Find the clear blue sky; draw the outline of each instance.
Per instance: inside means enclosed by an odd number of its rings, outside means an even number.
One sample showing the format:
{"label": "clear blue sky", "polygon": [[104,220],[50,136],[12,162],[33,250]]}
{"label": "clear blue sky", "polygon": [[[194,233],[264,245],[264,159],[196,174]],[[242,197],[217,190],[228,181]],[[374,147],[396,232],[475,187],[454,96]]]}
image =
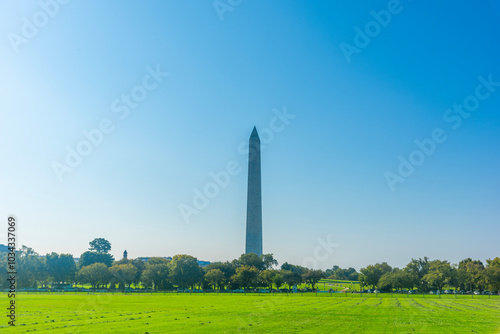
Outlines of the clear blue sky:
{"label": "clear blue sky", "polygon": [[[358,1],[354,2],[308,1],[220,0],[217,11],[212,1],[73,1],[55,6],[53,1],[1,1],[0,6],[0,150],[2,161],[0,177],[0,215],[17,214],[19,221],[19,241],[42,254],[53,251],[80,256],[94,237],[104,237],[112,243],[112,253],[118,260],[126,248],[130,257],[188,254],[210,261],[235,259],[244,251],[247,159],[241,149],[255,125],[267,143],[262,152],[262,177],[264,252],[273,253],[281,264],[286,261],[297,264],[313,263],[324,270],[335,264],[359,268],[382,260],[401,268],[413,258],[426,256],[457,262],[467,256],[483,260],[499,256],[500,180],[500,62],[500,6],[493,1],[456,2],[442,1]],[[194,191],[211,183],[210,172],[225,171],[229,162],[237,163],[242,169],[202,208],[185,220],[179,208],[193,205]],[[93,150],[59,179],[53,166],[67,165],[67,149]],[[401,157],[419,164],[392,188],[386,179],[387,171],[397,176]],[[445,138],[423,160],[415,140],[426,141],[439,128]],[[89,148],[83,133],[101,126],[108,131]],[[466,118],[449,108],[466,101],[472,110]],[[285,111],[292,116],[284,122],[274,118]],[[1,244],[6,242],[6,222],[0,230]],[[318,238],[336,245],[325,251]],[[382,23],[375,23],[371,10],[377,12]],[[357,36],[356,27],[372,36]],[[346,57],[345,46],[357,49]]]}

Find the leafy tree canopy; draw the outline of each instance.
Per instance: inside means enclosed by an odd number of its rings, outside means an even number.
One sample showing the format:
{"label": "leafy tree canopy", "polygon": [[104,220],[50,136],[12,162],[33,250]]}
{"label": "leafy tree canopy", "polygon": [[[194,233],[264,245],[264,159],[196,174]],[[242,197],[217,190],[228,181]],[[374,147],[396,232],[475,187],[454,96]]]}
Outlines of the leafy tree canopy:
{"label": "leafy tree canopy", "polygon": [[89,242],[90,247],[89,250],[94,252],[101,253],[108,253],[111,249],[111,243],[107,240],[103,238],[95,238],[93,241]]}
{"label": "leafy tree canopy", "polygon": [[112,264],[114,259],[112,255],[105,253],[99,253],[88,251],[87,251],[82,254],[81,255],[78,264],[80,268],[96,263],[104,263],[107,267],[111,267]]}

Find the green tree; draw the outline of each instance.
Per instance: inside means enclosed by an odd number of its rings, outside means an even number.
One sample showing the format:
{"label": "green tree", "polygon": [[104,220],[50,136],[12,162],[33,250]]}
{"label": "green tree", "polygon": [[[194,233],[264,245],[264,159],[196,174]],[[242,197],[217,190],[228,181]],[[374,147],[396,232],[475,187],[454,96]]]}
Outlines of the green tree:
{"label": "green tree", "polygon": [[281,266],[281,270],[290,271],[295,276],[294,278],[290,280],[289,274],[287,272],[286,275],[282,273],[283,278],[286,284],[287,280],[295,282],[292,285],[299,284],[303,282],[304,282],[303,277],[303,275],[308,269],[301,266],[290,264],[286,262]]}
{"label": "green tree", "polygon": [[479,260],[472,260],[470,257],[459,262],[457,272],[458,281],[459,285],[465,289],[470,289],[471,292],[476,288],[480,288],[480,285],[485,284],[484,267],[483,263]]}
{"label": "green tree", "polygon": [[485,278],[484,271],[485,269],[483,264],[472,261],[473,262],[468,262],[466,265],[466,280],[470,287],[471,291],[475,288],[481,289],[482,285],[486,284],[485,283]]}
{"label": "green tree", "polygon": [[89,242],[90,247],[89,250],[94,252],[101,253],[108,253],[111,249],[111,243],[107,240],[103,238],[95,238],[93,241]]}
{"label": "green tree", "polygon": [[[458,264],[457,272],[458,284],[457,284],[460,288],[461,289],[467,289],[469,284],[468,282],[467,275],[468,277],[467,270],[467,263],[472,262],[474,261],[470,258],[468,258],[461,260]],[[470,286],[468,287],[472,289]]]}
{"label": "green tree", "polygon": [[415,287],[415,281],[412,275],[405,269],[402,269],[398,274],[398,280],[399,284],[398,288],[402,289],[407,288],[405,289],[413,290]]}
{"label": "green tree", "polygon": [[282,268],[281,273],[284,283],[288,285],[288,286],[290,290],[294,285],[297,285],[301,283],[302,282],[301,277],[301,275],[298,275],[291,270],[283,270]]}
{"label": "green tree", "polygon": [[155,291],[168,289],[172,287],[169,281],[169,274],[168,261],[163,263],[158,263],[154,261],[151,263],[148,262],[141,276],[141,281],[145,287],[153,287]]}
{"label": "green tree", "polygon": [[493,267],[500,267],[500,257],[497,257],[492,260],[493,259],[488,259],[486,260],[487,264],[488,267],[492,266]]}
{"label": "green tree", "polygon": [[333,279],[337,279],[333,276],[336,271],[340,269],[341,268],[337,265],[334,265],[331,269],[327,269],[325,272],[325,273],[327,277]]}
{"label": "green tree", "polygon": [[485,277],[485,283],[489,285],[488,286],[490,290],[496,291],[500,290],[500,257],[496,257],[496,258],[492,260],[490,259],[486,260],[487,262],[487,266],[484,273]]}
{"label": "green tree", "polygon": [[142,274],[146,267],[146,265],[142,260],[138,259],[135,259],[129,262],[137,269],[137,273],[135,277],[134,278],[133,283],[137,285],[140,283]]}
{"label": "green tree", "polygon": [[252,286],[255,287],[257,280],[259,272],[257,268],[253,266],[249,266],[245,265],[245,266],[238,267],[236,270],[236,274],[235,275],[234,274],[232,279],[237,282],[240,286],[244,288],[248,288]]}
{"label": "green tree", "polygon": [[348,280],[354,281],[358,281],[359,277],[359,274],[354,268],[350,267],[347,269],[346,269],[345,273],[347,277],[345,278]]}
{"label": "green tree", "polygon": [[[133,283],[137,285],[141,282],[141,277],[142,273],[144,270],[146,265],[145,262],[139,259],[129,259],[126,258],[113,262],[113,265],[130,264],[132,264],[137,270],[137,272],[133,280]],[[161,258],[163,260],[168,261],[167,259]],[[153,259],[155,258],[151,258],[150,261]]]}
{"label": "green tree", "polygon": [[394,268],[392,272],[384,273],[379,280],[378,284],[378,288],[385,291],[390,291],[393,289],[402,290],[405,288],[413,289],[413,283],[410,275],[407,271],[398,269],[399,268]]}
{"label": "green tree", "polygon": [[137,274],[137,269],[134,265],[130,263],[124,264],[115,264],[108,269],[111,275],[111,279],[110,281],[113,285],[117,283],[119,284],[120,289],[123,289],[130,285],[134,280]]}
{"label": "green tree", "polygon": [[347,280],[356,281],[359,279],[359,275],[355,269],[351,267],[347,269],[343,269],[338,267],[339,266],[334,266],[334,270],[330,269],[327,270],[325,274],[329,277],[333,279],[340,280]]}
{"label": "green tree", "polygon": [[238,260],[237,259],[238,266],[252,266],[256,268],[258,269],[256,270],[262,270],[264,267],[264,263],[262,257],[259,257],[257,254],[253,253],[250,253],[246,254],[242,254]]}
{"label": "green tree", "polygon": [[263,287],[268,287],[271,289],[274,282],[274,278],[279,272],[276,270],[271,270],[267,269],[262,271],[259,273],[259,280],[261,283]]}
{"label": "green tree", "polygon": [[453,277],[452,274],[452,267],[448,261],[434,260],[429,263],[429,269],[427,274],[423,278],[426,282],[432,286],[436,287],[438,290],[442,290],[443,286],[450,283]]}
{"label": "green tree", "polygon": [[282,274],[279,272],[277,272],[276,275],[274,275],[272,279],[272,283],[274,283],[276,287],[276,289],[280,289],[284,282]]}
{"label": "green tree", "polygon": [[382,263],[377,263],[374,265],[369,265],[365,268],[363,268],[359,271],[361,272],[360,281],[362,281],[363,285],[372,286],[370,287],[375,288],[378,284],[379,279],[386,273],[392,272],[392,268],[385,262]]}
{"label": "green tree", "polygon": [[222,283],[223,286],[227,286],[231,280],[231,278],[236,272],[236,267],[232,264],[234,263],[226,262],[215,262],[210,264],[202,269],[206,272],[205,273],[213,269],[218,269],[222,271],[224,275],[224,279]]}
{"label": "green tree", "polygon": [[166,264],[170,263],[171,260],[167,259],[163,257],[151,257],[147,262],[147,264],[151,264],[149,265],[156,264]]}
{"label": "green tree", "polygon": [[20,250],[16,252],[17,285],[19,288],[30,287],[36,288],[39,282],[44,287],[48,282],[48,274],[46,266],[45,257],[41,257],[31,248],[23,245]]}
{"label": "green tree", "polygon": [[77,280],[81,283],[86,283],[91,284],[92,288],[94,289],[99,287],[99,285],[107,285],[109,281],[111,276],[108,268],[105,264],[101,263],[95,263],[88,266],[83,267],[78,271],[77,276]]}
{"label": "green tree", "polygon": [[175,255],[172,260],[168,263],[169,271],[169,276],[172,283],[182,288],[188,287],[188,286],[192,287],[202,279],[203,275],[203,271],[199,265],[196,258],[188,255]]}
{"label": "green tree", "polygon": [[382,275],[378,281],[377,285],[378,289],[382,290],[383,291],[389,291],[393,289],[395,285],[395,274],[394,272],[390,272]]}
{"label": "green tree", "polygon": [[215,288],[219,288],[220,291],[220,289],[225,280],[225,277],[223,272],[219,269],[212,269],[207,272],[206,272],[204,276],[208,283],[209,284],[213,286],[215,290]]}
{"label": "green tree", "polygon": [[262,261],[263,265],[263,269],[272,269],[273,266],[277,266],[278,265],[278,261],[274,259],[273,254],[271,253],[269,254],[262,254],[260,257]]}
{"label": "green tree", "polygon": [[422,291],[428,291],[429,289],[427,282],[422,278],[428,273],[429,267],[429,257],[424,257],[423,259],[419,258],[420,259],[412,259],[410,263],[408,263],[404,270],[408,273],[412,284],[412,288],[417,287]]}
{"label": "green tree", "polygon": [[80,268],[96,263],[104,263],[107,267],[111,267],[111,264],[112,266],[114,260],[112,255],[105,253],[99,253],[88,251],[87,251],[82,254],[81,255],[79,260],[78,263],[79,268]]}
{"label": "green tree", "polygon": [[302,276],[304,281],[307,283],[311,284],[312,289],[314,290],[315,288],[315,284],[317,284],[323,277],[324,279],[324,273],[320,270],[310,270],[308,269]]}
{"label": "green tree", "polygon": [[47,267],[47,271],[49,275],[55,283],[66,283],[71,282],[74,278],[77,270],[75,262],[73,256],[70,254],[58,254],[53,252],[50,254],[46,254],[45,259]]}

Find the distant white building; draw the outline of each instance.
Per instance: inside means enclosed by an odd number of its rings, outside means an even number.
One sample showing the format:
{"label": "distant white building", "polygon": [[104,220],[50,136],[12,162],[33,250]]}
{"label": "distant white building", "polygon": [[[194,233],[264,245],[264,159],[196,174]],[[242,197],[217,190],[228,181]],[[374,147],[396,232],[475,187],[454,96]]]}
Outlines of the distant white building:
{"label": "distant white building", "polygon": [[[200,267],[204,267],[210,264],[212,262],[206,261],[201,261],[199,260],[197,261]],[[139,257],[136,259],[139,259],[144,262],[148,262],[152,257]],[[161,257],[168,260],[172,260],[172,257]]]}
{"label": "distant white building", "polygon": [[[144,262],[148,262],[152,257],[139,257],[136,259],[138,259]],[[159,257],[162,258],[169,260],[172,260],[172,257]]]}

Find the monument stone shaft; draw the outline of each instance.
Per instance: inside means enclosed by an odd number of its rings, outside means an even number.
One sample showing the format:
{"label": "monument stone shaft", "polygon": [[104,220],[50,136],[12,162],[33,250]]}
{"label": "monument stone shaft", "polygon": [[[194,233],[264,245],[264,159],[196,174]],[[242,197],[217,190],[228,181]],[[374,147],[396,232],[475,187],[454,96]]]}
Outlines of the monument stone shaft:
{"label": "monument stone shaft", "polygon": [[254,127],[249,140],[248,180],[247,197],[247,209],[246,232],[246,245],[245,254],[254,253],[258,255],[262,255],[262,213],[261,190],[261,174],[260,151],[260,140],[256,128]]}

